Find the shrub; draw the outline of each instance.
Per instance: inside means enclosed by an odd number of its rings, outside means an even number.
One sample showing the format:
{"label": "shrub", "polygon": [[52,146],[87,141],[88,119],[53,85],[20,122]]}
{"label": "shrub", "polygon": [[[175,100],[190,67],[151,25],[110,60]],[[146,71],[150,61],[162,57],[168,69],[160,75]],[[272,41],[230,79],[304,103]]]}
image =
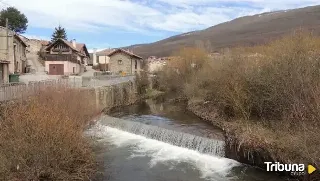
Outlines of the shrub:
{"label": "shrub", "polygon": [[146,71],[142,71],[138,74],[137,72],[136,77],[136,83],[138,95],[141,96],[145,95],[147,90],[149,86],[149,84],[148,75]]}
{"label": "shrub", "polygon": [[196,75],[197,71],[201,69],[208,59],[208,56],[206,52],[200,49],[188,47],[181,49],[175,53],[173,57],[171,57],[163,71],[157,72],[159,89],[162,91],[167,91],[182,94],[184,88],[184,84],[189,82],[190,78],[194,77]]}
{"label": "shrub", "polygon": [[2,106],[1,111],[0,142],[0,180],[89,180],[94,172],[94,156],[87,139],[83,137],[83,130],[95,113],[94,104],[87,93],[77,90],[58,88],[60,89],[47,88],[45,91],[29,100],[21,102],[9,103]]}
{"label": "shrub", "polygon": [[[164,76],[162,82],[168,83],[172,82],[173,86],[179,86],[184,94],[190,99],[198,99],[212,102],[219,112],[221,116],[233,120],[244,120],[239,122],[241,128],[234,128],[240,130],[236,136],[249,138],[243,142],[247,143],[257,138],[266,142],[271,145],[269,149],[279,148],[286,151],[290,155],[283,157],[286,161],[291,160],[303,159],[315,163],[320,163],[318,150],[320,142],[315,138],[319,138],[320,118],[320,48],[320,38],[304,32],[297,32],[291,35],[267,44],[256,47],[238,48],[233,49],[219,56],[212,57],[209,61],[204,61],[203,65],[195,71],[183,68],[185,64],[180,65],[180,61],[188,58],[178,58],[178,72],[163,72]],[[254,131],[257,125],[266,132],[275,134],[273,136],[265,136],[262,132]],[[184,52],[185,56],[180,57],[190,57],[189,52]],[[236,122],[229,125],[230,126],[236,127]],[[179,74],[179,72],[185,72],[185,74]],[[280,151],[275,153],[284,154]],[[177,80],[180,75],[181,78]]]}
{"label": "shrub", "polygon": [[225,54],[218,58],[216,58],[199,70],[197,74],[191,78],[190,82],[184,82],[186,85],[185,94],[191,97],[200,97],[205,100],[214,101],[223,108],[230,107],[235,115],[240,118],[249,119],[255,118],[279,120],[289,119],[294,124],[297,120],[306,119],[314,124],[318,123],[317,118],[320,111],[317,106],[319,104],[318,99],[320,92],[319,82],[320,76],[319,72],[320,68],[319,50],[320,46],[320,39],[307,34],[298,33],[261,47],[248,49],[235,49],[229,54]]}

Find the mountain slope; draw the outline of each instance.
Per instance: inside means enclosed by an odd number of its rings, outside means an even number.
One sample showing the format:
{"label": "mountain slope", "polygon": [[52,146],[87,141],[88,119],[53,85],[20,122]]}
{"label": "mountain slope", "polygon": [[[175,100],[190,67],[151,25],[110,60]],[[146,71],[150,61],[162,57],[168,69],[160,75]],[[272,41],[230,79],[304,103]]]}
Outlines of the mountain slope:
{"label": "mountain slope", "polygon": [[238,18],[209,28],[204,30],[191,32],[178,35],[156,42],[148,44],[133,45],[125,48],[133,49],[134,53],[142,56],[145,58],[149,56],[169,56],[174,51],[184,46],[196,46],[205,48],[211,51],[215,51],[225,47],[232,47],[242,45],[251,45],[260,44],[283,35],[290,33],[299,28],[307,29],[313,31],[315,35],[320,35],[320,6],[313,6],[311,7],[266,13]]}

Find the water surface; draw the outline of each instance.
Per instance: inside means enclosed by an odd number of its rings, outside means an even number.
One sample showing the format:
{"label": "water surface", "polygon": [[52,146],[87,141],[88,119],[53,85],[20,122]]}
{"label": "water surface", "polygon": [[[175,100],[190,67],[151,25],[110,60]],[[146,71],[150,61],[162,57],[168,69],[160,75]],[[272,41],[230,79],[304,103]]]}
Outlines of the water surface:
{"label": "water surface", "polygon": [[158,104],[151,101],[112,111],[111,115],[125,120],[121,120],[107,116],[101,118],[95,126],[88,130],[87,134],[96,137],[98,150],[97,149],[98,158],[102,161],[101,176],[96,180],[111,181],[279,181],[281,180],[277,175],[263,171],[263,170],[242,164],[234,160],[224,158],[224,146],[223,135],[221,131],[185,110],[182,105],[162,104]]}

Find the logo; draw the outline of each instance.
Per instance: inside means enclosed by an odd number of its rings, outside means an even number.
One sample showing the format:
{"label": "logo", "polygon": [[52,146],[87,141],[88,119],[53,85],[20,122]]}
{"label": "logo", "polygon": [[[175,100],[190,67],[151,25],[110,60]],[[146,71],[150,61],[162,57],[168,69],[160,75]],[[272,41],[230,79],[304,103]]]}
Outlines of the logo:
{"label": "logo", "polygon": [[310,165],[308,165],[308,174],[312,174],[316,169],[314,166]]}
{"label": "logo", "polygon": [[[306,167],[304,164],[282,164],[278,162],[273,163],[271,162],[264,162],[267,166],[267,171],[277,171],[281,172],[283,171],[290,172],[291,174],[291,176],[298,176],[305,175]],[[312,174],[316,169],[314,166],[310,165],[308,165],[307,168],[307,172],[308,174]]]}

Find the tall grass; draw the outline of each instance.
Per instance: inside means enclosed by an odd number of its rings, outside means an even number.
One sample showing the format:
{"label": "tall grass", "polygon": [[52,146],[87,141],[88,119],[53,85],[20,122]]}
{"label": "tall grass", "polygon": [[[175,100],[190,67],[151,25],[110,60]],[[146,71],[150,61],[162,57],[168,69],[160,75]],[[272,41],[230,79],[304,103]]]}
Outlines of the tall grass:
{"label": "tall grass", "polygon": [[95,106],[87,92],[77,90],[61,88],[48,88],[40,94],[25,101],[4,104],[1,108],[0,147],[0,180],[89,180],[94,172],[95,163],[93,154],[90,147],[87,139],[83,137],[83,130],[95,113]]}
{"label": "tall grass", "polygon": [[[259,146],[264,141],[273,147],[278,147],[277,153],[282,154],[283,158],[291,161],[295,160],[308,161],[319,164],[320,162],[319,142],[320,116],[320,38],[307,33],[298,32],[291,35],[262,46],[234,49],[229,52],[208,59],[203,57],[204,62],[200,69],[191,69],[188,73],[180,75],[185,69],[178,66],[174,68],[176,72],[180,72],[175,76],[185,77],[179,81],[175,81],[174,85],[190,99],[196,99],[211,102],[219,111],[220,116],[234,120],[242,120],[242,126],[238,127],[239,132],[239,136],[246,138],[246,142],[251,142],[253,137],[257,137],[260,141]],[[175,60],[178,61],[189,59],[193,59],[187,54],[183,54],[188,56]],[[173,77],[174,71],[171,71],[166,77]],[[237,127],[235,123],[227,125]],[[171,80],[167,78],[165,85]]]}

